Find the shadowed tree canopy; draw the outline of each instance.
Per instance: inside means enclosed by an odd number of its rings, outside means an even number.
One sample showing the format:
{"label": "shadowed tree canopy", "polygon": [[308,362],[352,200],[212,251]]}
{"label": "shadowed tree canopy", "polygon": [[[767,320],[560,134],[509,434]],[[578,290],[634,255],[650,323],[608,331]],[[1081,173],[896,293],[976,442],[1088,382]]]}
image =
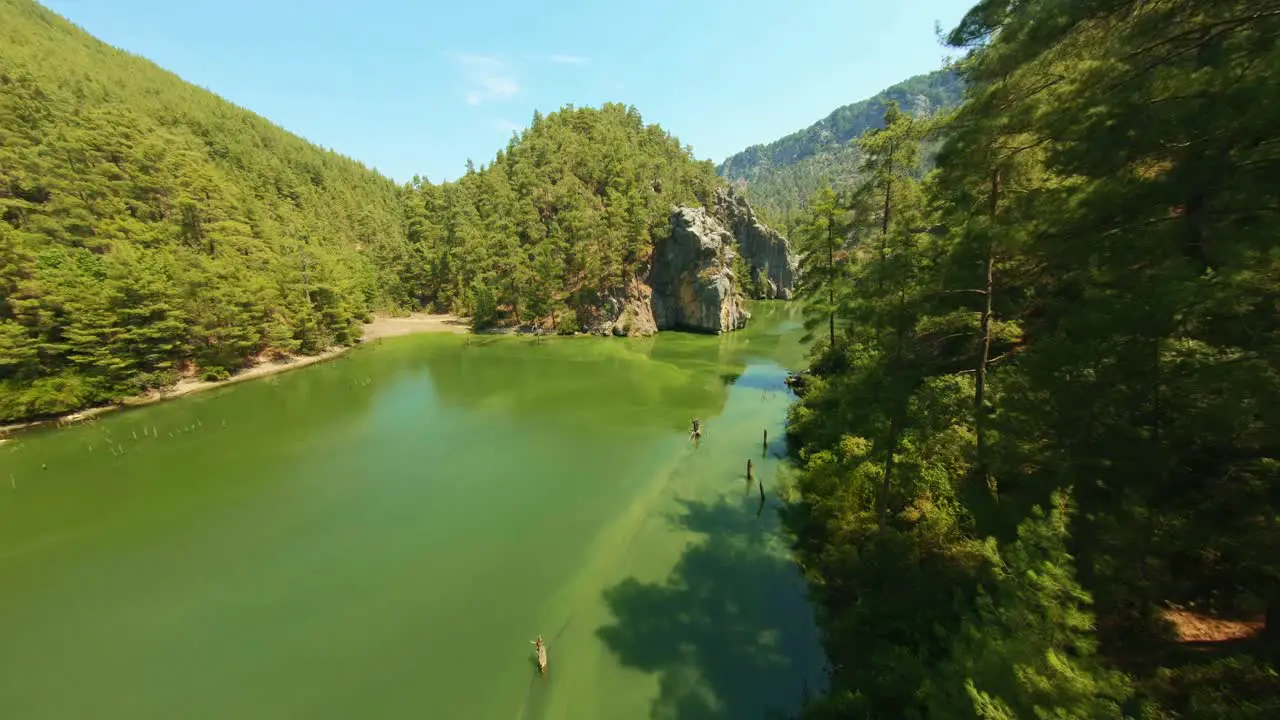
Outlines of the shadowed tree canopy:
{"label": "shadowed tree canopy", "polygon": [[[852,222],[843,243],[852,267],[835,292],[810,294],[811,314],[827,319],[835,307],[836,338],[819,343],[789,427],[802,470],[787,518],[814,595],[832,668],[832,693],[807,708],[813,718],[1270,718],[1280,711],[1280,295],[1280,105],[1280,12],[1263,0],[1080,0],[1068,2],[985,0],[972,9],[948,39],[965,54],[955,67],[966,88],[964,104],[934,132],[942,144],[930,173],[916,154],[929,135],[914,138],[890,107],[882,129],[856,144],[865,161],[852,191],[838,198]],[[814,196],[805,227],[836,216],[830,192]]]}
{"label": "shadowed tree canopy", "polygon": [[715,503],[689,502],[670,520],[681,528],[705,536],[691,543],[664,582],[643,583],[632,577],[605,590],[602,598],[616,620],[597,629],[597,636],[624,666],[657,675],[660,687],[650,717],[689,720],[786,717],[772,702],[804,696],[808,685],[793,686],[797,675],[804,677],[815,671],[818,659],[806,651],[817,644],[802,593],[803,584],[783,547],[776,547],[772,512],[761,520],[730,500]]}

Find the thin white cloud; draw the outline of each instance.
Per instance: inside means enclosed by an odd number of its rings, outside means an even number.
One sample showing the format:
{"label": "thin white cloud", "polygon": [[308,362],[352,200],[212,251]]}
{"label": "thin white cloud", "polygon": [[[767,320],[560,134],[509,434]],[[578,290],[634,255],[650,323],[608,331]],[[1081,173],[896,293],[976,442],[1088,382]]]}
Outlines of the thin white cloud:
{"label": "thin white cloud", "polygon": [[506,118],[499,118],[492,123],[496,129],[509,133],[519,131],[524,128],[522,125]]}
{"label": "thin white cloud", "polygon": [[590,63],[590,59],[586,57],[569,54],[553,54],[549,56],[549,60],[554,63],[576,65],[585,65]]}
{"label": "thin white cloud", "polygon": [[450,56],[458,66],[468,87],[465,96],[468,105],[479,105],[485,102],[510,99],[520,91],[520,85],[513,71],[506,62],[498,57],[468,53],[449,53]]}

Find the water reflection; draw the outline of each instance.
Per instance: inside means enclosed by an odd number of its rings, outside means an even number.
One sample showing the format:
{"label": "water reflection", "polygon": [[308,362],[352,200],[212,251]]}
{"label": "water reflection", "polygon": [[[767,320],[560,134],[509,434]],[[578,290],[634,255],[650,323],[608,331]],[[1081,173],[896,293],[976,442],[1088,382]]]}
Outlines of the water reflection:
{"label": "water reflection", "polygon": [[[809,617],[801,576],[778,544],[774,519],[761,523],[760,512],[749,499],[742,504],[724,500],[717,502],[684,502],[681,511],[669,519],[679,528],[702,537],[688,547],[665,582],[643,583],[631,578],[605,590],[604,597],[617,621],[600,629],[597,634],[625,666],[660,675],[660,691],[651,708],[651,717],[696,720],[782,716],[798,707],[808,679],[821,671],[817,632]],[[779,698],[794,698],[793,702],[779,707]]]}

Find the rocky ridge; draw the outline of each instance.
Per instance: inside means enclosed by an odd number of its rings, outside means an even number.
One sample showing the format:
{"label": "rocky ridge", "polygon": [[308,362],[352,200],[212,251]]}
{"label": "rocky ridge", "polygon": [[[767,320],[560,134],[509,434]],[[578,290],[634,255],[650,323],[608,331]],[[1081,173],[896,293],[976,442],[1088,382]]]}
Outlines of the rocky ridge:
{"label": "rocky ridge", "polygon": [[717,216],[726,226],[736,241],[740,252],[751,271],[751,282],[757,288],[756,297],[760,299],[791,299],[794,293],[797,259],[785,237],[759,220],[743,195],[730,188],[717,189],[715,199]]}
{"label": "rocky ridge", "polygon": [[678,207],[671,213],[671,235],[656,242],[649,278],[652,293],[651,304],[657,329],[683,329],[720,333],[745,327],[749,315],[743,306],[740,280],[733,273],[732,264],[736,254],[732,235],[703,208]]}
{"label": "rocky ridge", "polygon": [[605,297],[587,324],[586,331],[601,335],[650,335],[661,330],[676,329],[717,334],[744,328],[750,316],[744,306],[746,278],[739,278],[732,268],[739,254],[752,275],[753,296],[764,299],[791,299],[795,292],[796,258],[784,236],[760,222],[744,197],[729,189],[717,190],[712,211],[699,207],[678,206],[671,209],[669,234],[656,241],[647,277],[631,282],[622,297]]}

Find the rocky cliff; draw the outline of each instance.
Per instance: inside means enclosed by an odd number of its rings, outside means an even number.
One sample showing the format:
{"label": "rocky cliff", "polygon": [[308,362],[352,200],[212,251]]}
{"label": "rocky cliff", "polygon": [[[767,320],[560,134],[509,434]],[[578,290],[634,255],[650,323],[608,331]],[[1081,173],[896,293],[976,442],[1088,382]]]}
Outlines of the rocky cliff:
{"label": "rocky cliff", "polygon": [[756,296],[762,299],[791,299],[794,292],[797,258],[786,239],[781,234],[759,221],[746,199],[731,188],[717,190],[715,200],[715,214],[727,227],[736,241],[739,249],[752,274],[751,280],[757,291]]}
{"label": "rocky cliff", "polygon": [[608,296],[603,299],[598,308],[585,316],[583,325],[587,332],[598,335],[633,336],[648,336],[656,333],[659,329],[654,319],[652,304],[652,290],[648,285],[638,280],[633,280],[622,297]]}
{"label": "rocky cliff", "polygon": [[671,212],[671,234],[655,244],[648,283],[652,290],[651,305],[657,329],[683,329],[719,333],[744,328],[749,315],[743,307],[739,283],[731,268],[735,253],[733,236],[703,208],[678,207]]}
{"label": "rocky cliff", "polygon": [[758,289],[756,296],[767,299],[790,299],[795,291],[796,259],[785,237],[760,222],[744,197],[729,190],[719,190],[711,212],[701,207],[674,207],[670,215],[670,234],[656,241],[646,277],[632,281],[625,290],[604,298],[591,308],[583,323],[588,332],[604,335],[649,335],[666,328],[718,333],[744,328],[750,316],[743,306],[745,279],[736,276],[733,267],[738,252],[753,275],[751,284]]}

